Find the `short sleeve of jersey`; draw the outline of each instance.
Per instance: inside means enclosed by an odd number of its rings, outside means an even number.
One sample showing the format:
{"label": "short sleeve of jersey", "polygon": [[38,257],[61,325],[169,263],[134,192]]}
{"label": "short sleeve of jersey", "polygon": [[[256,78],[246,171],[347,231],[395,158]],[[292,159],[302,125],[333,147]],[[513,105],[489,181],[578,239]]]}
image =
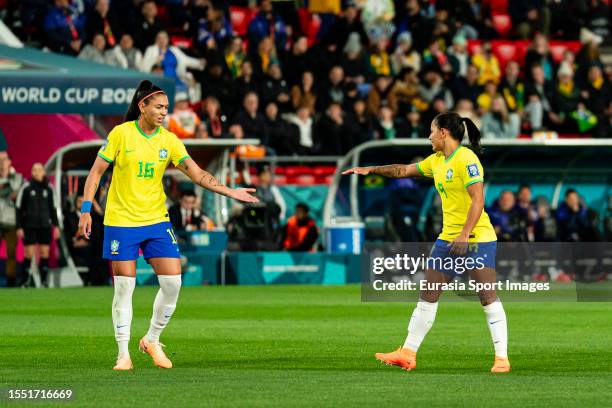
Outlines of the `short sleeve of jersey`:
{"label": "short sleeve of jersey", "polygon": [[183,143],[179,138],[173,135],[172,140],[172,149],[170,158],[174,166],[177,166],[185,160],[190,157],[189,156]]}
{"label": "short sleeve of jersey", "polygon": [[459,172],[465,188],[475,183],[484,181],[484,173],[483,168],[477,156],[472,151],[468,151],[470,152],[463,156],[461,161],[459,165],[460,167]]}
{"label": "short sleeve of jersey", "polygon": [[109,134],[106,141],[100,149],[98,155],[106,161],[110,163],[114,162],[116,158],[120,151],[121,137],[121,132],[115,127]]}
{"label": "short sleeve of jersey", "polygon": [[426,159],[425,159],[420,162],[416,163],[417,170],[418,170],[420,174],[424,176],[424,177],[433,178],[433,161],[436,156],[436,153],[429,155]]}

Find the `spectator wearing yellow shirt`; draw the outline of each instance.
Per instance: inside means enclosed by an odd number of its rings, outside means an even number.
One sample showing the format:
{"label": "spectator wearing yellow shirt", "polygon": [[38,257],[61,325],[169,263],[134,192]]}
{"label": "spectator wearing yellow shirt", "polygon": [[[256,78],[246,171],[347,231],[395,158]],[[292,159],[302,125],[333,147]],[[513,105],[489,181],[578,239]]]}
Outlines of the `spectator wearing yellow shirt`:
{"label": "spectator wearing yellow shirt", "polygon": [[487,42],[482,46],[482,51],[475,54],[472,59],[472,63],[478,68],[479,72],[478,84],[483,85],[492,80],[496,84],[500,82],[501,72],[499,62],[495,55],[492,54],[491,49],[491,44]]}
{"label": "spectator wearing yellow shirt", "polygon": [[484,92],[480,94],[477,100],[477,105],[481,115],[489,111],[492,103],[493,99],[499,95],[496,83],[492,81],[488,81],[484,87]]}
{"label": "spectator wearing yellow shirt", "polygon": [[246,57],[243,47],[243,43],[241,37],[235,36],[231,41],[226,51],[225,56],[225,61],[233,80],[241,76],[241,67]]}

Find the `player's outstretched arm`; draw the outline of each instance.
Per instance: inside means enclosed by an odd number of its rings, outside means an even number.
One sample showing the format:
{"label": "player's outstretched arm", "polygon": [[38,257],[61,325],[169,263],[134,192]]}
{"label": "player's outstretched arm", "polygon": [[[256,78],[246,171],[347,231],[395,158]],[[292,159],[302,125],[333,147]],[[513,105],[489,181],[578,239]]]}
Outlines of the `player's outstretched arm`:
{"label": "player's outstretched arm", "polygon": [[[95,194],[99,185],[100,180],[105,171],[107,170],[110,164],[105,160],[100,157],[97,157],[89,173],[85,183],[83,196],[84,201],[88,201],[93,202]],[[83,236],[88,239],[91,233],[91,228],[92,220],[90,212],[85,212],[81,214],[79,221],[78,232],[79,236]]]}
{"label": "player's outstretched arm", "polygon": [[193,159],[188,158],[179,164],[178,169],[181,171],[195,183],[204,188],[219,194],[244,202],[259,202],[258,198],[250,194],[257,190],[253,188],[241,188],[233,189],[223,185],[217,181],[215,177],[198,166]]}
{"label": "player's outstretched arm", "polygon": [[403,178],[421,176],[415,164],[403,165],[405,164],[393,164],[391,165],[363,167],[355,167],[347,170],[342,173],[343,175],[354,174],[362,175],[375,174],[385,177],[392,178]]}

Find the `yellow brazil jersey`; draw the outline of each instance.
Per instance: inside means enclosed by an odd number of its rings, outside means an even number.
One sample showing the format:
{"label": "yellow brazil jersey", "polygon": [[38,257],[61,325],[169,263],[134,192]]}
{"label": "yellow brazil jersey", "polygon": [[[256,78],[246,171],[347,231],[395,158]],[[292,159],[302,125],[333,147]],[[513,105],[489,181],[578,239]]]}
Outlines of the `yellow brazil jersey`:
{"label": "yellow brazil jersey", "polygon": [[128,227],[150,225],[169,220],[165,204],[166,198],[162,183],[163,173],[170,162],[177,165],[189,157],[184,145],[176,135],[159,126],[151,136],[147,135],[141,130],[136,121],[130,121],[117,126],[110,132],[106,143],[102,147],[97,155],[113,165],[112,179],[107,201],[104,221],[104,225]]}
{"label": "yellow brazil jersey", "polygon": [[[440,240],[452,241],[460,234],[465,224],[471,202],[471,198],[466,188],[472,184],[484,181],[484,174],[482,166],[476,154],[467,147],[460,146],[446,159],[443,152],[436,152],[417,164],[418,171],[425,177],[433,178],[435,186],[441,196],[443,215],[443,229],[439,237]],[[487,213],[484,210],[470,236],[469,242],[488,242],[498,240]]]}

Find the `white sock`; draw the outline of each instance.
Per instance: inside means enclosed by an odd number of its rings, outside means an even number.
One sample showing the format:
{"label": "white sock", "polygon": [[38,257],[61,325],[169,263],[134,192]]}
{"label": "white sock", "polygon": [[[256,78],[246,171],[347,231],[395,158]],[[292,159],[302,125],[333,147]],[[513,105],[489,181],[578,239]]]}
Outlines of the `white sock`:
{"label": "white sock", "polygon": [[418,303],[413,312],[408,327],[408,335],[402,348],[408,348],[416,352],[426,335],[433,325],[435,319],[438,306],[438,302],[432,303],[419,299]]}
{"label": "white sock", "polygon": [[155,343],[159,342],[159,338],[161,333],[168,323],[175,309],[181,285],[181,275],[158,275],[158,279],[160,287],[155,299],[151,321],[147,336],[148,341]]}
{"label": "white sock", "polygon": [[496,301],[486,306],[482,306],[486,316],[487,322],[491,335],[496,356],[498,357],[507,358],[508,337],[507,330],[507,324],[506,315],[502,304],[500,300],[496,300]]}
{"label": "white sock", "polygon": [[114,276],[114,296],[112,306],[112,317],[116,340],[118,345],[118,354],[120,357],[124,355],[129,355],[128,344],[129,344],[131,323],[132,319],[132,296],[135,286],[135,277]]}

